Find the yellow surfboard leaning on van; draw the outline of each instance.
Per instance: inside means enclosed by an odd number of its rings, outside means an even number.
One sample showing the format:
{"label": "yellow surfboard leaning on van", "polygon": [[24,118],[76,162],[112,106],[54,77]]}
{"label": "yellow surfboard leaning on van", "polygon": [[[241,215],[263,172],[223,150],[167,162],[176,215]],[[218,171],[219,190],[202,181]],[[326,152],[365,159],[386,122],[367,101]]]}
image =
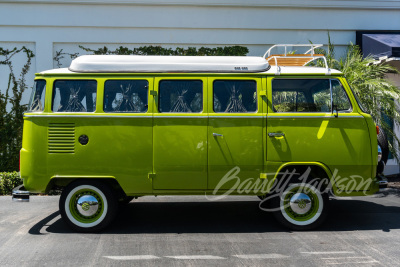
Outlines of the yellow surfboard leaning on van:
{"label": "yellow surfboard leaning on van", "polygon": [[28,112],[24,114],[23,144],[21,152],[21,174],[24,184],[14,190],[13,200],[28,201],[30,193],[45,193],[54,188],[62,188],[60,211],[63,219],[75,230],[85,232],[98,231],[110,224],[116,214],[119,203],[128,202],[136,197],[151,195],[203,195],[220,197],[227,195],[254,195],[263,199],[278,220],[291,229],[300,230],[315,228],[322,223],[328,211],[328,197],[329,191],[338,196],[356,196],[376,193],[379,186],[375,177],[378,154],[376,127],[370,115],[365,112],[341,73],[326,67],[313,67],[305,66],[311,61],[325,58],[314,54],[314,45],[308,53],[299,55],[266,55],[262,57],[185,57],[161,56],[82,56],[72,61],[69,68],[48,70],[37,74]]}

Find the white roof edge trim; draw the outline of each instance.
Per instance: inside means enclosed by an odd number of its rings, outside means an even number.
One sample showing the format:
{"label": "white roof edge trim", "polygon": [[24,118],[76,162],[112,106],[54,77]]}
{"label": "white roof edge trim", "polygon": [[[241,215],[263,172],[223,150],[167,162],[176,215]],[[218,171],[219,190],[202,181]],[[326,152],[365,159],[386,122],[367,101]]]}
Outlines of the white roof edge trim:
{"label": "white roof edge trim", "polygon": [[184,72],[232,72],[241,73],[264,72],[269,69],[269,65],[264,58],[260,57],[234,56],[149,56],[105,55],[85,55],[74,59],[68,69],[73,72],[84,73],[132,73],[139,72],[143,73]]}

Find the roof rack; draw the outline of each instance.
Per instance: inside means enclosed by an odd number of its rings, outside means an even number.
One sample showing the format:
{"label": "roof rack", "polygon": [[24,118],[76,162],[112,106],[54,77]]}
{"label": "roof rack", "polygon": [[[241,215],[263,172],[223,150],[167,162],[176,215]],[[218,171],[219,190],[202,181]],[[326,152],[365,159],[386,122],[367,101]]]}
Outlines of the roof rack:
{"label": "roof rack", "polygon": [[[279,44],[277,45],[273,45],[263,56],[271,66],[277,66],[276,75],[280,75],[281,71],[281,66],[304,66],[313,61],[317,59],[323,59],[325,65],[326,71],[326,75],[330,75],[331,71],[327,63],[326,57],[322,54],[315,54],[315,49],[324,46],[321,44]],[[288,47],[309,47],[311,48],[302,54],[296,54],[288,53]],[[271,50],[278,47],[284,47],[285,51],[284,54],[271,54]]]}
{"label": "roof rack", "polygon": [[259,57],[237,56],[238,57],[216,56],[154,56],[132,55],[83,55],[73,60],[70,65],[69,70],[73,72],[86,73],[111,73],[115,72],[120,73],[159,73],[182,72],[182,73],[197,72],[226,73],[250,73],[263,72],[267,71],[269,67],[267,62],[263,58]]}

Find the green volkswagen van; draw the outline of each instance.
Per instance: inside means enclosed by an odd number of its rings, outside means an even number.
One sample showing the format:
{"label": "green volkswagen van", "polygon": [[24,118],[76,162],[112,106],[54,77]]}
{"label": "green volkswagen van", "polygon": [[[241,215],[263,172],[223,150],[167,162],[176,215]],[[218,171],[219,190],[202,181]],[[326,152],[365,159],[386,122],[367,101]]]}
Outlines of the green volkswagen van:
{"label": "green volkswagen van", "polygon": [[376,177],[377,153],[377,130],[371,116],[364,111],[341,73],[326,67],[305,66],[311,61],[324,58],[313,53],[313,46],[311,52],[299,55],[286,54],[261,57],[185,57],[163,56],[82,56],[73,60],[69,68],[48,70],[37,74],[28,113],[24,113],[23,146],[20,154],[22,185],[14,191],[13,200],[29,200],[29,193],[45,193],[54,188],[62,188],[59,206],[62,218],[75,230],[85,232],[98,231],[105,228],[115,217],[119,204],[140,196],[155,195],[205,195],[216,199],[228,195],[252,195],[260,197],[277,219],[289,228],[297,230],[311,229],[320,225],[327,215],[329,194],[340,196],[361,196],[375,193],[379,186]]}

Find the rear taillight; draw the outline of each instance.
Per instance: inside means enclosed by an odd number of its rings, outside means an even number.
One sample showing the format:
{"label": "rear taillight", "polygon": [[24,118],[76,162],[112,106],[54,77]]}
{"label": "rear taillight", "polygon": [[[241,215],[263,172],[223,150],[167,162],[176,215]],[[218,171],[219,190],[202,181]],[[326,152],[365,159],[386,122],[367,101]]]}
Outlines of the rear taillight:
{"label": "rear taillight", "polygon": [[379,126],[376,126],[376,130],[378,136],[379,134]]}
{"label": "rear taillight", "polygon": [[21,169],[20,170],[21,163],[21,151],[19,151],[19,172]]}

